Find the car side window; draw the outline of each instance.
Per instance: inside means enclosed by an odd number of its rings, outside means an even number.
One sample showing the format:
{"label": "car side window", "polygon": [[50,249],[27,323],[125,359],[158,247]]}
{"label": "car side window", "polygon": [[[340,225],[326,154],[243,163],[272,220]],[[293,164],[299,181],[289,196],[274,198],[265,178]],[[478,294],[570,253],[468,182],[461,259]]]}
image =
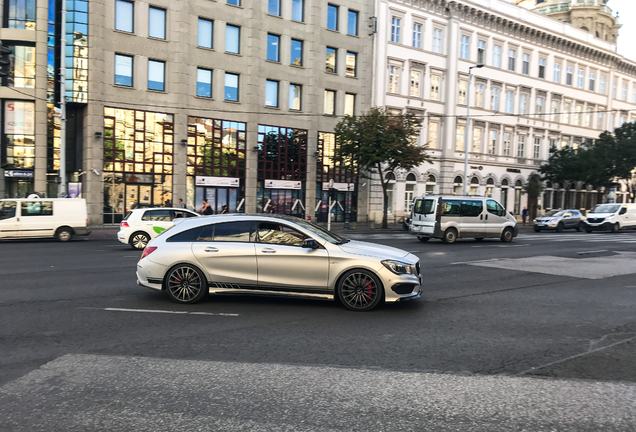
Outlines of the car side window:
{"label": "car side window", "polygon": [[196,215],[184,210],[173,210],[170,212],[174,215],[172,217],[173,219],[178,218],[184,218],[196,216]]}
{"label": "car side window", "polygon": [[454,216],[452,215],[459,216],[460,214],[461,202],[458,200],[447,200],[445,201],[441,201],[443,208],[442,215],[447,216]]}
{"label": "car side window", "polygon": [[53,201],[35,201],[33,202],[22,202],[21,207],[21,214],[23,217],[34,216],[49,216],[53,215]]}
{"label": "car side window", "polygon": [[622,215],[627,213],[627,207],[622,207],[619,213],[619,215]]}
{"label": "car side window", "polygon": [[171,210],[149,210],[144,212],[144,214],[142,217],[142,221],[170,221],[173,219]]}
{"label": "car side window", "polygon": [[0,203],[0,220],[2,220],[12,218],[16,216],[17,201],[3,201],[1,202]]}
{"label": "car side window", "polygon": [[258,230],[258,238],[261,243],[278,244],[296,246],[301,246],[303,240],[307,238],[306,235],[292,228],[282,224],[266,222],[260,222]]}
{"label": "car side window", "polygon": [[470,201],[466,200],[461,202],[461,216],[466,217],[477,217],[481,215],[483,210],[483,203],[480,201]]}
{"label": "car side window", "polygon": [[487,208],[487,211],[492,214],[499,216],[504,216],[505,212],[502,206],[494,200],[487,200],[486,204]]}
{"label": "car side window", "polygon": [[207,225],[198,236],[197,241],[231,242],[249,242],[254,241],[255,233],[255,223],[248,221],[238,221],[236,222],[230,222]]}
{"label": "car side window", "polygon": [[202,227],[197,227],[192,229],[181,232],[172,236],[165,241],[169,242],[184,242],[191,243],[197,241],[202,230]]}

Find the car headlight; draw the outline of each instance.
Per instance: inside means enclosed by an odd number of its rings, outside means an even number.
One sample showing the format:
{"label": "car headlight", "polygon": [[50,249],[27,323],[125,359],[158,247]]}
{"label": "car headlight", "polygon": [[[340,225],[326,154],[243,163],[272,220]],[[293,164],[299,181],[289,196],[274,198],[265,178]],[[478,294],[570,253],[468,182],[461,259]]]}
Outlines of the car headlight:
{"label": "car headlight", "polygon": [[410,274],[415,275],[416,273],[415,265],[410,264],[398,261],[390,260],[386,260],[381,262],[385,267],[391,271],[396,274]]}
{"label": "car headlight", "polygon": [[556,222],[559,220],[555,218],[550,220],[552,221],[550,222]]}

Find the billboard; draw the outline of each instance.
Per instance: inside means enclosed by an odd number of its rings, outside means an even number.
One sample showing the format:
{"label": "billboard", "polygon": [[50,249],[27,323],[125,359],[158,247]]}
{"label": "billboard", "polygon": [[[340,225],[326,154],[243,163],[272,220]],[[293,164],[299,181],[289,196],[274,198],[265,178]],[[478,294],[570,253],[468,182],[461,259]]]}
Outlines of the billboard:
{"label": "billboard", "polygon": [[5,115],[4,126],[4,133],[7,135],[35,135],[35,102],[9,101],[5,101],[4,111]]}

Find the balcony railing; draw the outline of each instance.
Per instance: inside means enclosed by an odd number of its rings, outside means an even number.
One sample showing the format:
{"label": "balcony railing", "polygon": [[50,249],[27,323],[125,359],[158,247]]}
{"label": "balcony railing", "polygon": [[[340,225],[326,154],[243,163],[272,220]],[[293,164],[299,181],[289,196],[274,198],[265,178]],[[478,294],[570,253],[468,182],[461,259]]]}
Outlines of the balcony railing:
{"label": "balcony railing", "polygon": [[612,15],[612,10],[608,6],[599,4],[599,0],[573,0],[561,3],[543,7],[534,10],[539,13],[546,14],[564,11],[568,11],[571,7],[586,7],[593,6],[598,7],[600,11]]}

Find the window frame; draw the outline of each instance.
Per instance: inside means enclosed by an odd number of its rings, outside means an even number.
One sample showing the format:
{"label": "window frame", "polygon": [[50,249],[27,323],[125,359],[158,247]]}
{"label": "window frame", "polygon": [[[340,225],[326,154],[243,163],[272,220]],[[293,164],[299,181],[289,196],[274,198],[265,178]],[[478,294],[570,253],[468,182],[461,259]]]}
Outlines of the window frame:
{"label": "window frame", "polygon": [[412,45],[414,48],[421,49],[422,47],[422,35],[423,29],[424,27],[422,23],[416,21],[414,22],[413,23],[413,36]]}
{"label": "window frame", "polygon": [[[357,77],[357,57],[358,53],[351,51],[346,51],[345,58],[345,77]],[[352,57],[354,61],[353,72],[351,73],[350,74],[349,69],[348,60]]]}
{"label": "window frame", "polygon": [[[265,106],[271,108],[279,108],[280,81],[270,79],[266,79],[265,94]],[[272,86],[275,86],[275,100],[273,104],[268,104],[268,98],[271,96],[270,91]]]}
{"label": "window frame", "polygon": [[[269,15],[278,16],[280,17],[281,15],[281,0],[268,0],[268,7],[267,12]],[[272,13],[271,11],[271,7],[270,7],[273,3],[276,4],[278,13]]]}
{"label": "window frame", "polygon": [[[280,63],[280,46],[281,36],[273,33],[267,33],[267,39],[266,60],[273,62]],[[273,45],[272,44],[272,39],[275,39],[275,58],[270,58],[270,49]]]}
{"label": "window frame", "polygon": [[[327,20],[326,29],[334,31],[339,31],[339,6],[332,3],[328,3],[327,12]],[[333,28],[331,27],[333,24]]]}
{"label": "window frame", "polygon": [[444,29],[443,29],[439,27],[434,27],[433,31],[432,44],[432,52],[439,54],[443,54],[444,47],[443,46],[443,37]]}
{"label": "window frame", "polygon": [[[167,38],[167,11],[165,8],[161,8],[156,6],[149,6],[148,11],[148,37],[153,39],[166,40]],[[151,35],[151,27],[152,19],[151,15],[153,11],[158,12],[163,12],[163,18],[162,29],[163,37]]]}
{"label": "window frame", "polygon": [[[290,83],[289,86],[289,104],[288,109],[294,111],[302,111],[302,90],[303,86],[301,84],[295,83]],[[297,88],[299,89],[298,102],[298,108],[293,108],[292,99],[292,87]]]}
{"label": "window frame", "polygon": [[394,15],[392,15],[391,18],[391,26],[390,41],[397,44],[401,43],[401,33],[400,35],[402,17]]}
{"label": "window frame", "polygon": [[[349,93],[347,92],[345,93],[344,104],[344,108],[343,112],[345,116],[346,115],[355,116],[355,110],[357,95],[353,93]],[[349,97],[353,97],[353,101],[352,106],[350,112],[348,109],[348,99]]]}
{"label": "window frame", "polygon": [[[234,24],[226,23],[225,36],[226,40],[225,41],[225,52],[232,54],[240,55],[241,51],[241,27]],[[230,29],[234,30],[234,28],[237,32],[236,51],[232,51],[227,48],[233,48],[229,46],[228,37],[228,32]]]}
{"label": "window frame", "polygon": [[[115,0],[115,12],[114,16],[115,20],[114,27],[115,30],[127,33],[134,34],[134,18],[135,6],[134,1],[126,0]],[[128,4],[130,7],[130,30],[123,29],[118,27],[118,18],[119,16],[117,12],[118,6],[122,4]]]}
{"label": "window frame", "polygon": [[[233,102],[240,102],[240,74],[235,73],[226,71],[225,73],[224,71],[224,101]],[[229,77],[236,77],[236,99],[228,99],[227,94],[227,87],[228,89],[227,81]]]}
{"label": "window frame", "polygon": [[[290,65],[296,66],[300,67],[303,66],[304,45],[304,41],[299,39],[294,39],[293,37],[290,41]],[[299,43],[300,49],[300,55],[301,56],[296,59],[299,59],[299,63],[292,62],[292,58],[294,51],[294,42],[295,42]]]}
{"label": "window frame", "polygon": [[[115,64],[114,65],[114,84],[119,86],[128,87],[134,87],[134,56],[131,55],[118,53],[116,51],[114,60]],[[121,57],[130,59],[130,85],[122,84],[117,82],[117,61],[118,57]],[[123,76],[125,75],[120,75]]]}
{"label": "window frame", "polygon": [[[214,35],[213,37],[214,27],[214,21],[203,17],[198,17],[197,26],[197,47],[211,49],[213,49]],[[201,26],[202,22],[210,24],[209,31],[209,46],[202,45],[199,43],[202,39],[202,35],[201,32],[202,28]]]}
{"label": "window frame", "polygon": [[[329,89],[325,89],[324,92],[324,99],[323,114],[329,116],[335,116],[336,114],[336,110],[335,108],[336,104],[336,100],[337,94],[336,90]],[[327,110],[327,95],[329,94],[333,95],[333,99],[332,103],[330,107],[331,109],[329,113]]]}
{"label": "window frame", "polygon": [[[354,36],[358,36],[359,32],[358,26],[359,16],[359,12],[354,10],[349,9],[347,15],[347,34],[350,35]],[[355,17],[354,30],[353,34],[351,31],[351,16]]]}
{"label": "window frame", "polygon": [[[208,68],[197,67],[197,79],[196,96],[199,97],[212,98],[212,90],[213,74],[213,70]],[[206,84],[209,85],[209,95],[200,94],[199,91],[199,83],[203,81],[199,81],[199,72],[209,72],[210,78],[209,83]]]}

